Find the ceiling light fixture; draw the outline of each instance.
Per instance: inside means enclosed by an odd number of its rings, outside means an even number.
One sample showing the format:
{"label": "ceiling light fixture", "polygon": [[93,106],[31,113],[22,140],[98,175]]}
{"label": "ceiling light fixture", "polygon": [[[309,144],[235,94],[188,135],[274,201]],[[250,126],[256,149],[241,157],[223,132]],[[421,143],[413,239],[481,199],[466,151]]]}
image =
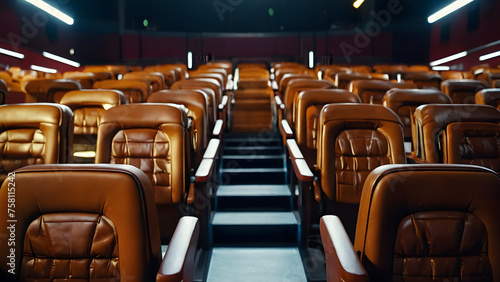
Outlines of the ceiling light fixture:
{"label": "ceiling light fixture", "polygon": [[481,56],[479,57],[479,61],[483,61],[496,57],[500,56],[500,51],[496,51],[498,52],[495,52]]}
{"label": "ceiling light fixture", "polygon": [[450,70],[450,67],[448,66],[436,66],[432,67],[432,70],[437,71],[446,71]]}
{"label": "ceiling light fixture", "polygon": [[0,48],[0,53],[6,55],[14,57],[19,59],[23,59],[25,56],[24,54],[12,51],[6,49]]}
{"label": "ceiling light fixture", "polygon": [[464,57],[467,55],[467,51],[465,51],[458,53],[441,59],[431,62],[430,61],[430,66],[435,66],[451,61]]}
{"label": "ceiling light fixture", "polygon": [[57,70],[55,69],[48,68],[35,65],[31,65],[30,68],[31,69],[37,71],[48,73],[57,73]]}
{"label": "ceiling light fixture", "polygon": [[43,56],[50,59],[66,64],[75,67],[80,67],[80,63],[64,58],[47,52],[42,52]]}
{"label": "ceiling light fixture", "polygon": [[353,3],[353,7],[356,9],[357,9],[362,5],[365,0],[357,0]]}
{"label": "ceiling light fixture", "polygon": [[33,5],[46,12],[60,20],[69,25],[73,25],[74,23],[74,19],[52,6],[41,0],[27,0],[25,1]]}
{"label": "ceiling light fixture", "polygon": [[428,17],[428,21],[429,23],[433,23],[440,19],[457,10],[475,0],[457,0],[443,8],[437,12]]}

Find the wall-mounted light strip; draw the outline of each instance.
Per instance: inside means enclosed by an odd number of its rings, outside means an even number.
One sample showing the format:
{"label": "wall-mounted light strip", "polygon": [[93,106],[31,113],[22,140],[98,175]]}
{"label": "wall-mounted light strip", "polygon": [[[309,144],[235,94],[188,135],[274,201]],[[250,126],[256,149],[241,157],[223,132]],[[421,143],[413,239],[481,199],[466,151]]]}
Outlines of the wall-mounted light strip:
{"label": "wall-mounted light strip", "polygon": [[193,65],[193,63],[192,52],[190,51],[188,51],[187,56],[187,65],[188,69],[192,69]]}
{"label": "wall-mounted light strip", "polygon": [[467,51],[465,51],[458,53],[441,59],[431,62],[430,61],[430,66],[435,66],[448,62],[464,57],[467,55]]}
{"label": "wall-mounted light strip", "polygon": [[495,52],[481,56],[479,57],[479,61],[483,61],[496,57],[500,56],[500,51],[496,51],[498,52]]}
{"label": "wall-mounted light strip", "polygon": [[357,0],[353,3],[353,7],[356,9],[357,9],[363,4],[365,0]]}
{"label": "wall-mounted light strip", "polygon": [[30,68],[31,69],[37,71],[48,73],[57,73],[57,70],[55,69],[48,68],[35,65],[31,65]]}
{"label": "wall-mounted light strip", "polygon": [[80,67],[80,63],[64,58],[47,52],[42,52],[43,56],[50,59],[66,64],[75,67]]}
{"label": "wall-mounted light strip", "polygon": [[309,68],[312,68],[310,69],[314,68],[315,63],[314,60],[314,51],[310,51],[309,54]]}
{"label": "wall-mounted light strip", "polygon": [[74,19],[59,10],[52,6],[41,0],[27,0],[25,1],[33,5],[46,12],[60,20],[69,25],[73,25],[74,23]]}
{"label": "wall-mounted light strip", "polygon": [[428,21],[429,23],[433,23],[440,19],[457,10],[468,4],[474,0],[457,0],[443,8],[437,12],[428,17]]}
{"label": "wall-mounted light strip", "polygon": [[432,70],[437,71],[446,71],[450,70],[450,67],[448,66],[436,66],[432,67]]}
{"label": "wall-mounted light strip", "polygon": [[0,53],[6,55],[14,57],[20,59],[24,59],[25,55],[21,53],[16,52],[1,48],[0,49]]}

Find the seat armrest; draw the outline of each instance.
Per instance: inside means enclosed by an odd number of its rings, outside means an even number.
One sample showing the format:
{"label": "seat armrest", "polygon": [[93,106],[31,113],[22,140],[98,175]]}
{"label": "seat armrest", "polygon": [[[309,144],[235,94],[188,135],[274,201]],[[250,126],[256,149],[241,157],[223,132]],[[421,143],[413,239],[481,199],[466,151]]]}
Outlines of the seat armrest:
{"label": "seat armrest", "polygon": [[280,130],[283,136],[287,138],[287,139],[292,138],[293,138],[293,132],[287,120],[283,119],[280,123]]}
{"label": "seat armrest", "polygon": [[272,80],[271,83],[272,90],[277,91],[279,88],[278,83],[274,80]]}
{"label": "seat armrest", "polygon": [[228,101],[228,96],[226,95],[225,94],[222,98],[221,102],[218,106],[219,111],[220,110],[224,110],[227,105]]}
{"label": "seat armrest", "polygon": [[198,220],[196,217],[184,216],[179,221],[171,240],[164,258],[163,259],[156,277],[156,282],[187,281],[193,281],[194,267],[194,261],[200,229]]}
{"label": "seat armrest", "polygon": [[220,138],[222,133],[224,122],[222,119],[218,119],[215,123],[212,133],[213,136],[217,138]]}
{"label": "seat armrest", "polygon": [[321,217],[320,224],[320,231],[325,254],[326,261],[327,281],[329,282],[352,281],[369,281],[368,274],[359,260],[357,255],[349,238],[340,220],[337,216],[329,215]]}
{"label": "seat armrest", "polygon": [[289,139],[286,141],[288,150],[292,163],[296,177],[300,180],[306,182],[314,182],[314,175],[310,169],[301,152],[295,140],[293,139]]}
{"label": "seat armrest", "polygon": [[195,182],[199,183],[208,181],[213,170],[215,162],[215,158],[216,158],[219,151],[220,145],[220,140],[216,138],[210,139],[210,141],[204,153],[203,158],[198,167],[195,173]]}
{"label": "seat armrest", "polygon": [[220,139],[218,139],[214,138],[210,140],[208,145],[203,156],[204,159],[214,159],[217,155],[219,151],[220,145]]}

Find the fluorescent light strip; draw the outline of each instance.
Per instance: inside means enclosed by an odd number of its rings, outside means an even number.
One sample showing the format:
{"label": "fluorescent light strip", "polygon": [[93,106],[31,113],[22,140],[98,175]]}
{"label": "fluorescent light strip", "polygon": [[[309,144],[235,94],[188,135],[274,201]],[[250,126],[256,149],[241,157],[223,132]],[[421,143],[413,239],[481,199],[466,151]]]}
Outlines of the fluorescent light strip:
{"label": "fluorescent light strip", "polygon": [[6,49],[0,48],[0,53],[6,55],[21,59],[24,59],[25,55],[24,54],[12,51]]}
{"label": "fluorescent light strip", "polygon": [[450,70],[450,67],[448,66],[436,66],[432,67],[432,70],[437,71],[446,71]]}
{"label": "fluorescent light strip", "polygon": [[363,4],[365,0],[357,0],[353,3],[353,7],[356,9],[357,9]]}
{"label": "fluorescent light strip", "polygon": [[30,67],[32,70],[39,71],[47,73],[57,73],[57,70],[55,69],[48,68],[35,65],[31,65]]}
{"label": "fluorescent light strip", "polygon": [[430,63],[430,66],[435,66],[451,61],[464,57],[467,55],[467,51],[463,51],[463,52],[458,53],[441,59],[434,61]]}
{"label": "fluorescent light strip", "polygon": [[500,51],[496,51],[498,52],[495,52],[485,55],[479,57],[479,61],[483,61],[496,57],[500,56]]}
{"label": "fluorescent light strip", "polygon": [[52,6],[41,0],[27,0],[25,1],[37,7],[55,17],[60,20],[69,25],[73,25],[74,23],[74,19]]}
{"label": "fluorescent light strip", "polygon": [[42,52],[43,56],[50,59],[66,64],[75,67],[80,67],[80,63],[64,58],[47,52]]}
{"label": "fluorescent light strip", "polygon": [[309,53],[309,68],[311,68],[311,70],[314,66],[314,53],[315,52],[311,51]]}
{"label": "fluorescent light strip", "polygon": [[428,17],[428,21],[429,23],[433,23],[440,19],[457,10],[475,0],[457,0]]}
{"label": "fluorescent light strip", "polygon": [[192,53],[190,50],[187,54],[187,65],[188,69],[192,69],[193,63]]}

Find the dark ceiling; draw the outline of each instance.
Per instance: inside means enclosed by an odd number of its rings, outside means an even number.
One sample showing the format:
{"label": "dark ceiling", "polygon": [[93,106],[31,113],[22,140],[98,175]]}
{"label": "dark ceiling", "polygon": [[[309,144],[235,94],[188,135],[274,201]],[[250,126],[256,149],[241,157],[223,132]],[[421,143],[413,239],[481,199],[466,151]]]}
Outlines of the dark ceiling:
{"label": "dark ceiling", "polygon": [[[425,25],[427,16],[437,9],[446,5],[453,0],[368,0],[357,10],[352,7],[353,0],[197,0],[146,0],[140,1],[122,0],[45,0],[75,18],[75,28],[88,31],[103,31],[120,30],[120,15],[122,15],[124,28],[128,30],[151,30],[167,32],[240,32],[323,31],[333,29],[346,29],[372,18],[371,11],[376,12],[387,9],[388,2],[398,2],[402,8],[402,12],[397,15],[392,15],[391,26],[412,25]],[[20,9],[29,9],[29,4],[21,0],[10,0]],[[145,28],[143,24],[144,19],[148,19],[149,25]]]}

